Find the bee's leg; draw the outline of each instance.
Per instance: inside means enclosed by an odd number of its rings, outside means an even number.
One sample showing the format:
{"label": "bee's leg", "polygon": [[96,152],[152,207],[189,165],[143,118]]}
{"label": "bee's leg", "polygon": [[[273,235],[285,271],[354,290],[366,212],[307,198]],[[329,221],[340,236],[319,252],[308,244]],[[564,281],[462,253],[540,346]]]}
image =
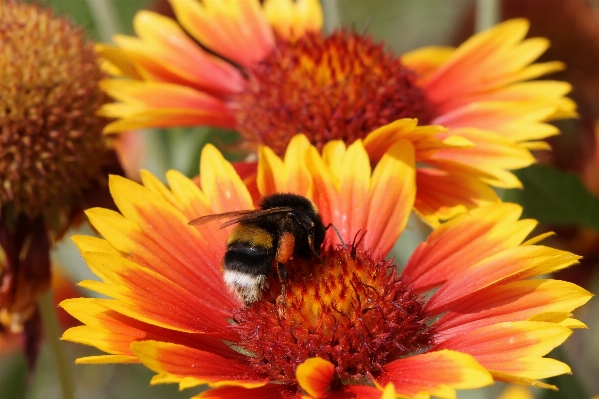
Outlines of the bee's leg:
{"label": "bee's leg", "polygon": [[277,265],[277,271],[279,279],[281,282],[281,303],[283,304],[285,303],[286,285],[287,277],[286,268],[284,264],[279,262]]}

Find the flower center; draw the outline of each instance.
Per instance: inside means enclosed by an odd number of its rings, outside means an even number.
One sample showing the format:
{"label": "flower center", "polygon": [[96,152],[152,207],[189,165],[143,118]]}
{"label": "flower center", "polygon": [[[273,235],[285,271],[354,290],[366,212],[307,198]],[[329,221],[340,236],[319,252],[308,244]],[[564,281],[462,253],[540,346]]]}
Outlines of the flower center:
{"label": "flower center", "polygon": [[416,82],[416,74],[402,65],[400,59],[385,50],[383,43],[374,43],[371,39],[340,29],[326,38],[320,33],[310,33],[293,42],[281,41],[266,58],[247,70],[248,82],[244,90],[235,99],[237,128],[246,139],[256,144],[268,144],[279,156],[283,154],[289,141],[295,134],[304,133],[319,150],[330,140],[340,139],[348,144],[366,135],[377,128],[401,118],[418,118],[420,122],[426,124],[434,117],[434,108]]}
{"label": "flower center", "polygon": [[[86,33],[71,23],[68,18],[53,16],[51,10],[23,2],[2,2],[0,4],[0,119],[2,123],[0,134],[0,205],[9,204],[14,207],[15,215],[22,212],[33,218],[42,212],[49,211],[55,216],[57,208],[68,212],[73,202],[81,197],[85,189],[98,186],[104,179],[103,167],[108,161],[107,140],[102,131],[108,120],[96,115],[96,111],[107,101],[107,97],[97,85],[105,76],[98,64],[92,41],[85,41]],[[67,214],[55,218],[68,218]]]}
{"label": "flower center", "polygon": [[284,302],[280,299],[281,288],[272,277],[270,287],[262,299],[249,307],[236,312],[233,319],[236,323],[233,327],[240,335],[243,349],[252,353],[251,362],[253,367],[275,380],[295,380],[295,368],[309,357],[320,357],[335,364],[335,378],[337,382],[351,381],[355,382],[368,380],[368,373],[376,376],[384,364],[428,347],[431,341],[431,334],[425,323],[426,316],[423,310],[423,300],[395,273],[395,265],[388,261],[372,259],[370,252],[328,247],[322,254],[322,261],[297,259],[289,261],[286,266],[288,277]]}

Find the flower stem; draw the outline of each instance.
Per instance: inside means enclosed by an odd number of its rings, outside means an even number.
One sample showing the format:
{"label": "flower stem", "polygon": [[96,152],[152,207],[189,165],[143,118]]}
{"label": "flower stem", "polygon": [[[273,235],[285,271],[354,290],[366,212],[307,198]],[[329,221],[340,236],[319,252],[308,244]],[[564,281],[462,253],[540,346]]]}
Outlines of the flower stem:
{"label": "flower stem", "polygon": [[487,29],[497,24],[500,20],[501,14],[500,0],[476,0],[476,16],[475,23],[476,33]]}
{"label": "flower stem", "polygon": [[324,30],[326,33],[330,33],[338,27],[340,26],[340,18],[338,5],[336,0],[323,0],[321,3],[323,8],[324,16]]}
{"label": "flower stem", "polygon": [[74,399],[74,386],[71,372],[71,368],[63,349],[60,340],[59,324],[54,303],[52,290],[48,290],[45,294],[42,295],[38,301],[38,305],[40,310],[46,341],[49,345],[61,388],[63,399]]}
{"label": "flower stem", "polygon": [[113,35],[122,32],[121,20],[119,18],[119,14],[114,4],[111,0],[86,0],[87,5],[94,22],[97,34],[100,41],[106,42],[110,42]]}

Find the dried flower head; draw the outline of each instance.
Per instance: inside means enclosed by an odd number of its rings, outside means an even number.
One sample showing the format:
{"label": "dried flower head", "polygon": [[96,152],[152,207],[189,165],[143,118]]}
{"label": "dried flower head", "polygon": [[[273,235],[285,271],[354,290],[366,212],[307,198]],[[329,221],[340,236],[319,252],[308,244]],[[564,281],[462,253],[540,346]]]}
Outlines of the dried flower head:
{"label": "dried flower head", "polygon": [[0,203],[3,207],[9,203],[15,214],[24,213],[31,217],[47,211],[68,206],[97,180],[106,157],[107,149],[102,132],[107,120],[95,114],[105,102],[105,96],[97,86],[103,76],[93,50],[93,43],[85,40],[85,32],[65,18],[53,16],[52,10],[33,5],[6,0],[0,2]]}

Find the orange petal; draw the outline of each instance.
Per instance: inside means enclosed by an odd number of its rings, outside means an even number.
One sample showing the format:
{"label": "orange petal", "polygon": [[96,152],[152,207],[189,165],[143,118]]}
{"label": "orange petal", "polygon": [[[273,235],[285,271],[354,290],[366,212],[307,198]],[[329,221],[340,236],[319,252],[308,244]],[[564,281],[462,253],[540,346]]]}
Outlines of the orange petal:
{"label": "orange petal", "polygon": [[268,384],[263,386],[251,389],[240,387],[228,387],[213,389],[205,391],[198,395],[193,397],[192,399],[204,399],[208,398],[213,399],[253,399],[257,398],[266,399],[278,399],[292,397],[297,394],[297,387],[284,384]]}
{"label": "orange petal", "polygon": [[471,95],[458,96],[449,101],[444,104],[444,108],[448,112],[474,102],[485,101],[489,102],[498,101],[505,101],[525,103],[531,101],[538,103],[543,103],[558,108],[559,113],[552,116],[552,118],[576,117],[576,104],[570,99],[564,96],[572,90],[572,86],[566,82],[546,80],[541,81],[531,81],[515,83],[500,89],[494,90],[489,92],[475,93]]}
{"label": "orange petal", "polygon": [[401,140],[409,141],[415,149],[417,162],[425,161],[440,149],[456,146],[452,144],[445,143],[437,137],[441,134],[447,132],[447,128],[435,125],[429,126],[417,126],[417,119],[406,119],[408,118],[395,121],[387,125],[381,127],[368,134],[364,141],[364,145],[372,162],[378,162],[393,144]]}
{"label": "orange petal", "polygon": [[571,333],[571,330],[558,324],[542,322],[523,321],[521,322],[508,322],[491,325],[457,336],[437,345],[435,349],[450,349],[472,354],[487,370],[500,372],[508,376],[520,377],[534,379],[546,378],[570,372],[569,367],[565,364],[552,359],[547,359],[542,357],[564,342]]}
{"label": "orange petal", "polygon": [[210,202],[210,207],[214,213],[219,213],[238,210],[253,209],[253,205],[251,197],[247,188],[233,167],[213,145],[209,144],[203,148],[200,159],[200,174],[201,188]]}
{"label": "orange petal", "polygon": [[[338,206],[335,210],[335,216],[331,221],[339,231],[344,240],[347,238],[347,242],[356,235],[358,231],[364,230],[370,207],[368,203],[371,170],[369,158],[360,139],[348,146],[341,160],[339,172],[339,189],[338,194],[339,198],[337,202]],[[376,199],[380,199],[379,195]]]}
{"label": "orange petal", "polygon": [[432,226],[438,226],[441,221],[451,219],[469,209],[489,205],[500,201],[493,189],[470,174],[464,173],[452,173],[443,170],[430,168],[418,168],[416,172],[416,185],[417,189],[415,203],[415,209],[424,220]]}
{"label": "orange petal", "polygon": [[505,249],[512,248],[520,245],[536,225],[535,220],[518,220],[523,210],[519,205],[507,203],[500,203],[477,208],[442,225],[433,231],[424,243],[420,244],[410,258],[404,270],[403,275],[409,278],[413,283],[416,290],[423,292],[451,278],[462,271],[482,260]]}
{"label": "orange petal", "polygon": [[153,61],[169,72],[184,80],[176,82],[186,86],[193,86],[201,90],[217,95],[229,95],[240,91],[244,83],[243,77],[237,69],[221,59],[211,55],[206,52],[192,40],[188,36],[175,21],[156,13],[142,10],[135,15],[133,22],[135,29],[143,44],[138,51],[142,51]]}
{"label": "orange petal", "polygon": [[466,301],[454,307],[435,324],[435,342],[441,342],[454,336],[485,326],[507,321],[524,321],[536,315],[558,312],[567,315],[572,311],[587,302],[592,297],[591,293],[574,284],[565,281],[535,279],[510,283],[492,287],[473,296]]}
{"label": "orange petal", "polygon": [[[314,201],[325,224],[331,223],[335,224],[342,219],[339,211],[340,207],[340,203],[338,183],[331,170],[320,155],[315,147],[311,147],[308,151],[307,160],[307,165],[314,180]],[[338,243],[338,239],[332,231],[328,236],[331,243]],[[345,242],[349,242],[354,237],[342,237]]]}
{"label": "orange petal", "polygon": [[211,234],[187,225],[189,219],[165,200],[139,185],[125,179],[113,176],[110,180],[110,187],[114,198],[126,218],[108,210],[96,209],[87,212],[91,222],[114,247],[123,253],[127,253],[130,260],[165,277],[191,293],[203,286],[208,301],[216,301],[230,310],[237,308],[237,301],[229,295],[225,287],[220,270],[220,260],[224,252],[225,241],[216,247],[208,246],[201,233]]}
{"label": "orange petal", "polygon": [[134,356],[116,355],[102,355],[98,356],[91,356],[79,358],[75,360],[75,364],[124,364],[139,363],[138,359]]}
{"label": "orange petal", "polygon": [[274,36],[258,0],[246,0],[242,1],[232,0],[223,1],[207,0],[200,2],[193,0],[169,0],[178,20],[191,36],[216,53],[244,66],[248,66],[264,58],[274,46]]}
{"label": "orange petal", "polygon": [[[415,200],[416,192],[415,153],[411,143],[405,140],[400,140],[393,145],[383,156],[375,168],[370,184],[368,204],[364,212],[368,218],[364,230],[368,232],[364,238],[365,247],[375,250],[379,250],[384,254],[388,253],[405,228]],[[357,223],[356,229],[361,227]]]}
{"label": "orange petal", "polygon": [[302,134],[298,134],[292,138],[288,145],[285,155],[284,161],[288,177],[287,185],[284,191],[293,193],[305,196],[311,199],[313,187],[312,178],[306,167],[307,152],[311,146],[309,141],[306,136]]}
{"label": "orange petal", "polygon": [[195,287],[193,291],[186,290],[178,282],[174,282],[157,273],[136,264],[122,257],[102,253],[86,252],[84,258],[91,269],[99,270],[105,282],[89,281],[84,281],[79,284],[117,300],[103,303],[105,307],[146,323],[173,330],[188,332],[207,332],[226,333],[228,329],[228,319],[232,313],[230,309],[223,308],[223,304],[214,296],[219,295],[214,291],[222,285],[217,281],[212,285]]}
{"label": "orange petal", "polygon": [[[139,341],[131,343],[131,350],[145,366],[158,373],[166,373],[182,380],[192,378],[196,380],[193,385],[208,384],[217,386],[222,384],[239,386],[251,388],[266,385],[268,380],[253,371],[251,367],[238,361],[223,358],[212,353],[177,344],[154,341]],[[191,386],[190,381],[184,381],[187,386]]]}
{"label": "orange petal", "polygon": [[321,30],[324,20],[322,8],[318,0],[299,0],[295,1],[289,0],[265,0],[263,6],[266,17],[273,28],[277,35],[286,40],[296,39],[304,35],[305,32]]}
{"label": "orange petal", "polygon": [[[498,284],[521,280],[547,273],[551,273],[577,263],[580,257],[568,252],[547,247],[530,245],[507,249],[483,260],[451,278],[436,291],[426,304],[426,309],[432,314],[437,314],[446,310],[454,303],[464,300],[468,300],[470,296],[488,287]],[[469,248],[473,250],[474,246]]]}
{"label": "orange petal", "polygon": [[93,47],[100,57],[107,61],[118,70],[118,76],[127,76],[134,79],[142,79],[142,77],[138,71],[136,65],[129,57],[125,50],[116,46],[107,45],[98,43]]}
{"label": "orange petal", "polygon": [[263,196],[281,192],[281,188],[285,186],[288,180],[288,175],[284,163],[274,152],[270,147],[260,145],[258,151],[258,156],[259,158],[257,176],[257,185],[260,192]]}
{"label": "orange petal", "polygon": [[467,127],[494,132],[503,136],[514,142],[543,139],[558,134],[558,129],[554,126],[542,122],[548,120],[556,111],[556,106],[548,104],[545,99],[524,102],[502,101],[483,101],[472,103],[450,112],[438,116],[433,122],[454,129]]}
{"label": "orange petal", "polygon": [[[235,359],[241,356],[224,344],[215,336],[203,334],[187,334],[172,330],[166,329],[131,318],[111,310],[108,306],[112,300],[86,298],[78,298],[62,301],[60,306],[80,321],[86,325],[72,328],[66,331],[61,339],[95,347],[105,352],[116,355],[134,356],[129,347],[131,343],[138,340],[156,340],[172,342],[207,351],[229,359]],[[102,361],[107,362],[118,359],[107,357]]]}
{"label": "orange petal", "polygon": [[490,374],[470,355],[454,351],[442,350],[420,354],[394,361],[384,366],[382,375],[377,380],[380,384],[394,383],[397,394],[412,397],[426,393],[441,398],[454,399],[456,394],[454,389],[466,389],[477,388],[492,384],[493,380]]}
{"label": "orange petal", "polygon": [[440,46],[428,46],[405,53],[401,56],[401,60],[404,65],[417,73],[420,86],[425,86],[428,80],[438,68],[444,64],[455,51],[454,47]]}
{"label": "orange petal", "polygon": [[[381,390],[374,387],[361,385],[352,385],[346,386],[343,392],[352,395],[351,398],[360,399],[394,399],[400,397],[396,395],[395,385],[390,382]],[[423,395],[417,395],[411,398],[416,399],[429,399],[430,395],[425,394]],[[348,398],[347,394],[339,394],[339,399],[344,399]],[[331,399],[337,399],[334,395]]]}
{"label": "orange petal", "polygon": [[548,44],[545,39],[534,39],[522,41],[528,30],[528,22],[523,19],[514,19],[500,24],[486,31],[472,37],[460,46],[444,64],[436,70],[426,83],[425,89],[432,101],[439,104],[453,97],[479,91],[487,91],[512,82],[512,77],[524,69],[545,50]]}
{"label": "orange petal", "polygon": [[318,357],[314,358],[309,358],[297,366],[296,373],[296,377],[301,388],[314,398],[320,398],[325,395],[330,386],[332,380],[335,367],[332,363],[321,358]]}
{"label": "orange petal", "polygon": [[482,172],[480,179],[486,183],[497,187],[508,188],[519,188],[521,185],[518,179],[506,171],[523,168],[535,163],[535,159],[529,150],[499,134],[472,128],[458,128],[452,130],[450,134],[456,134],[475,144],[474,148],[453,148],[441,149],[434,154],[431,162],[442,161],[442,165],[437,164],[442,170],[463,172],[476,175],[473,170]]}
{"label": "orange petal", "polygon": [[301,134],[293,137],[288,145],[285,156],[284,161],[279,158],[268,146],[260,146],[258,152],[259,157],[257,183],[259,190],[262,195],[267,195],[279,192],[288,192],[312,198],[312,178],[306,167],[307,152],[311,145],[305,135]]}
{"label": "orange petal", "polygon": [[109,133],[146,127],[188,126],[202,124],[225,127],[232,127],[236,124],[233,115],[221,100],[191,88],[167,83],[113,80],[106,80],[101,82],[101,86],[109,95],[122,102],[106,104],[97,112],[106,117],[121,119],[106,126],[105,132]]}

